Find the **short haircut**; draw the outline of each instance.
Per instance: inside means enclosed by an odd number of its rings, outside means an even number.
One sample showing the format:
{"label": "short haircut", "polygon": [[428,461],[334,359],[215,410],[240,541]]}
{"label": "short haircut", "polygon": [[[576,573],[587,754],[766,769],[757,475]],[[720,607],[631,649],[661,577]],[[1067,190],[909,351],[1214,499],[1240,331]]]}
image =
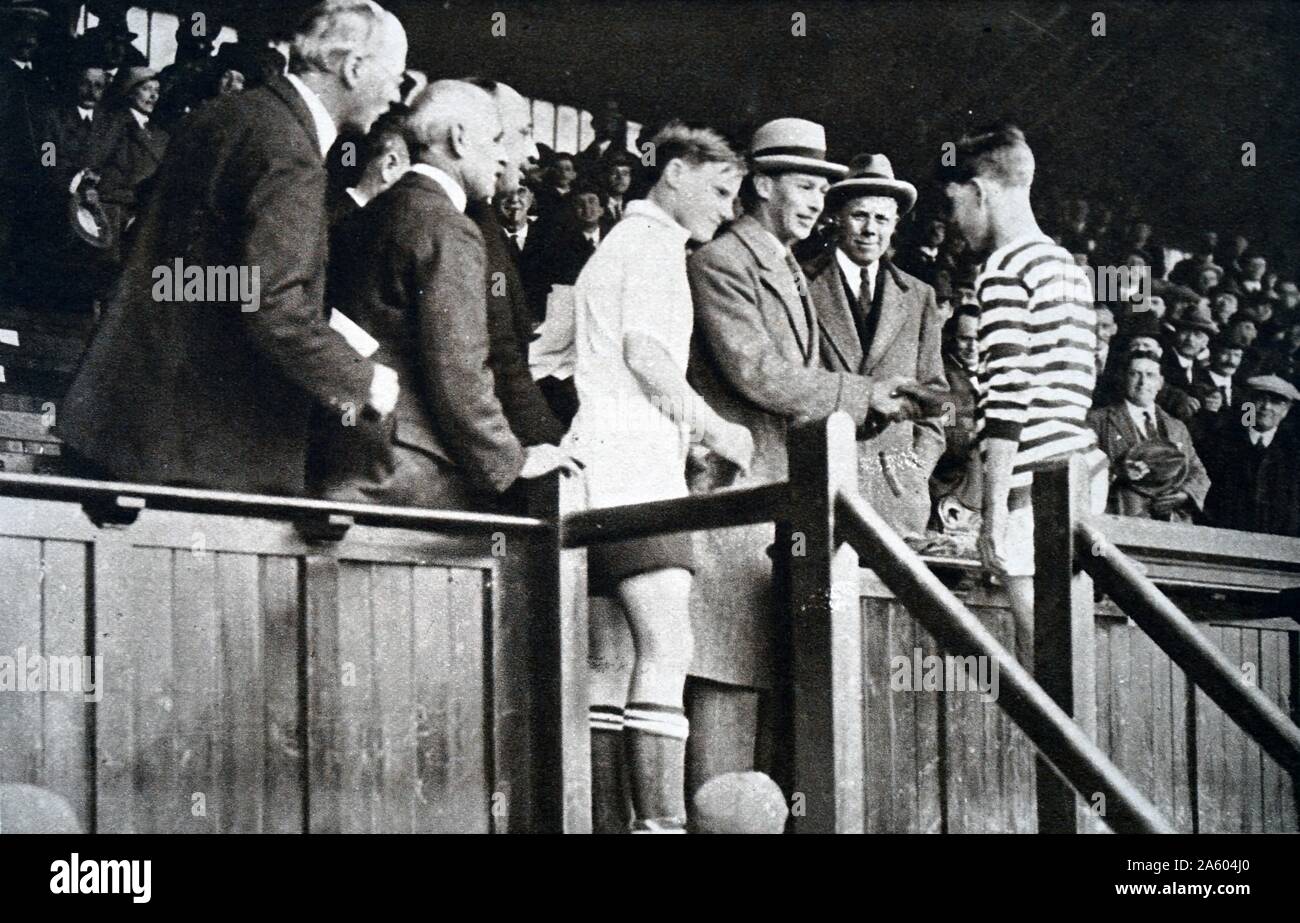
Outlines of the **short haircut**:
{"label": "short haircut", "polygon": [[1156,364],[1158,372],[1163,373],[1160,368],[1161,362],[1161,357],[1147,349],[1142,347],[1128,351],[1122,357],[1122,369],[1127,372],[1137,360],[1143,360],[1150,361]]}
{"label": "short haircut", "polygon": [[941,331],[941,340],[946,344],[950,344],[956,339],[959,322],[963,319],[975,320],[978,324],[980,314],[977,306],[966,303],[959,305],[945,322]]}
{"label": "short haircut", "polygon": [[955,143],[955,156],[953,164],[946,163],[947,157],[941,159],[937,174],[939,183],[966,183],[977,177],[991,180],[1002,186],[1028,188],[1032,183],[1035,165],[1034,158],[1021,129],[1009,123],[997,123],[964,136]]}
{"label": "short haircut", "polygon": [[388,13],[372,0],[322,0],[307,11],[296,30],[290,46],[290,72],[297,74],[308,72],[334,72],[347,56],[372,45],[382,33]]}
{"label": "short haircut", "polygon": [[405,114],[391,110],[377,120],[365,137],[361,146],[360,164],[364,167],[390,152],[399,152],[409,157],[409,146],[406,139],[406,130],[402,122]]}
{"label": "short haircut", "polygon": [[658,181],[667,165],[673,160],[682,160],[692,167],[707,164],[729,164],[743,175],[746,171],[744,158],[738,154],[722,135],[711,128],[690,126],[678,119],[667,123],[656,132],[650,142],[654,161],[646,167],[647,180],[651,186]]}

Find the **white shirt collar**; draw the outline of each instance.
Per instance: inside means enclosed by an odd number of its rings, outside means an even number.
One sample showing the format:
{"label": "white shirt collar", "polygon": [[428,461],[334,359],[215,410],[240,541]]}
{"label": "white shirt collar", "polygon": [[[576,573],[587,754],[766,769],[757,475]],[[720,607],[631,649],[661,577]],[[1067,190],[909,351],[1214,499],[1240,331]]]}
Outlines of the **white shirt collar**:
{"label": "white shirt collar", "polygon": [[464,213],[467,203],[467,194],[459,184],[448,174],[444,170],[426,163],[415,163],[410,167],[410,171],[421,174],[434,180],[444,191],[458,210]]}
{"label": "white shirt collar", "polygon": [[1262,442],[1265,447],[1269,447],[1277,431],[1277,426],[1267,430],[1262,430],[1252,429],[1249,431],[1252,444],[1257,444]]}
{"label": "white shirt collar", "polygon": [[681,244],[683,248],[690,239],[690,231],[681,225],[668,213],[653,201],[649,199],[639,199],[628,203],[624,211],[624,220],[638,217],[652,220],[665,225],[672,229],[681,239]]}
{"label": "white shirt collar", "polygon": [[1155,407],[1147,408],[1142,408],[1125,399],[1125,406],[1131,419],[1132,419],[1139,432],[1145,432],[1147,425],[1148,414],[1153,426],[1156,422]]}
{"label": "white shirt collar", "polygon": [[15,59],[11,59],[12,63],[20,69],[22,70],[29,71],[33,70],[33,62],[29,61],[20,61]]}
{"label": "white shirt collar", "polygon": [[1231,390],[1233,380],[1231,376],[1225,375],[1215,372],[1211,369],[1206,370],[1212,382],[1221,387]]}
{"label": "white shirt collar", "polygon": [[1179,365],[1184,369],[1191,369],[1196,359],[1183,356],[1182,354],[1175,351],[1174,355]]}
{"label": "white shirt collar", "polygon": [[347,194],[351,197],[358,207],[364,208],[367,204],[367,199],[354,187],[348,187],[346,190]]}
{"label": "white shirt collar", "polygon": [[149,117],[138,110],[130,107],[129,111],[141,129],[145,129],[147,125]]}
{"label": "white shirt collar", "polygon": [[598,245],[600,241],[600,231],[599,226],[582,232],[583,236],[585,237],[595,245]]}
{"label": "white shirt collar", "polygon": [[285,77],[301,95],[312,117],[322,158],[327,155],[338,135],[338,130],[331,116],[318,95],[297,76],[286,72]]}
{"label": "white shirt collar", "polygon": [[93,119],[94,109],[77,105],[77,110],[80,118],[85,119]]}
{"label": "white shirt collar", "polygon": [[836,247],[835,253],[838,264],[842,271],[855,298],[861,298],[861,273],[865,268],[871,281],[873,295],[876,290],[878,274],[880,265],[878,260],[864,267],[852,261],[842,249]]}
{"label": "white shirt collar", "polygon": [[933,258],[936,258],[938,254],[938,246],[928,246],[924,245],[919,247],[919,251],[924,254]]}
{"label": "white shirt collar", "polygon": [[523,226],[516,230],[509,229],[503,226],[503,230],[506,235],[511,238],[517,238],[521,245],[526,241],[530,227],[527,221]]}

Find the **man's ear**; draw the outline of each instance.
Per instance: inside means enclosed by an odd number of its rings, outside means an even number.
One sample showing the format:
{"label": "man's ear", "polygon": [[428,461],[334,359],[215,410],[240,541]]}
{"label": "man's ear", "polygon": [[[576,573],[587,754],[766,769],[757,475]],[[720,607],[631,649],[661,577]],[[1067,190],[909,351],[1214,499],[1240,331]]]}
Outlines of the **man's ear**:
{"label": "man's ear", "polygon": [[345,85],[351,89],[358,85],[361,79],[360,74],[364,59],[361,55],[353,53],[348,55],[343,64],[340,71],[340,77]]}
{"label": "man's ear", "polygon": [[466,125],[462,122],[456,122],[450,128],[448,134],[448,141],[451,152],[458,158],[464,157],[469,146]]}
{"label": "man's ear", "polygon": [[669,188],[677,188],[681,181],[683,166],[683,161],[679,158],[674,158],[667,163],[662,172],[662,178],[666,183]]}
{"label": "man's ear", "polygon": [[757,173],[753,175],[752,182],[754,191],[759,198],[765,200],[769,200],[772,196],[772,191],[775,180],[770,176],[765,174]]}

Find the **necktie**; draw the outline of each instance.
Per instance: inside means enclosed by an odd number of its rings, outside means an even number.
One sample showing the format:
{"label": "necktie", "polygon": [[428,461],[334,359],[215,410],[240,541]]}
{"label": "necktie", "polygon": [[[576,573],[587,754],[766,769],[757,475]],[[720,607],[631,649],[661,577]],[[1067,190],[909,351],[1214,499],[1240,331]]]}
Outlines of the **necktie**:
{"label": "necktie", "polygon": [[860,274],[861,283],[859,299],[863,315],[867,315],[870,311],[873,305],[873,292],[871,276],[867,267],[863,267]]}
{"label": "necktie", "polygon": [[812,309],[809,295],[805,278],[797,261],[791,252],[787,249],[785,253],[785,260],[790,271],[804,311],[805,321],[805,333],[810,333],[814,315]]}
{"label": "necktie", "polygon": [[1156,434],[1156,426],[1153,414],[1150,410],[1143,410],[1143,423],[1144,437],[1148,439],[1153,438]]}

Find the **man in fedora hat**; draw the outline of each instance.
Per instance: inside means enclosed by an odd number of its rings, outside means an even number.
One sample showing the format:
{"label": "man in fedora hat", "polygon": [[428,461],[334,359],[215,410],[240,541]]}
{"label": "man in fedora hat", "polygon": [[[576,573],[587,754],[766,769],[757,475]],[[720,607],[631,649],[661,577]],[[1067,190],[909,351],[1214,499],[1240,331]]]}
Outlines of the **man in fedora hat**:
{"label": "man in fedora hat", "polygon": [[[878,380],[896,378],[918,383],[933,391],[947,392],[941,353],[942,325],[932,287],[898,268],[887,256],[897,221],[914,206],[918,194],[913,184],[895,179],[889,159],[881,154],[863,154],[853,160],[848,177],[829,186],[825,208],[830,217],[832,247],[803,265],[819,321],[822,362],[830,369]],[[909,405],[909,419],[895,421],[891,416],[873,416],[859,432],[859,489],[890,524],[905,535],[923,532],[930,512],[927,481],[945,446],[944,428],[938,414],[927,419],[918,405]]]}
{"label": "man in fedora hat", "polygon": [[1107,505],[1109,513],[1188,523],[1202,511],[1211,484],[1186,425],[1155,405],[1162,382],[1159,358],[1149,352],[1133,351],[1124,356],[1123,381],[1125,390],[1123,399],[1088,413],[1088,422],[1097,434],[1099,445],[1109,458],[1111,483]]}
{"label": "man in fedora hat", "polygon": [[1175,329],[1166,342],[1161,363],[1161,371],[1165,384],[1158,401],[1161,407],[1185,422],[1200,410],[1200,401],[1191,395],[1191,387],[1195,379],[1198,366],[1197,359],[1206,349],[1211,337],[1219,332],[1207,305],[1199,302],[1172,316],[1168,321]]}
{"label": "man in fedora hat", "polygon": [[[821,214],[830,182],[844,177],[847,167],[827,161],[823,126],[795,117],[767,122],[756,131],[751,146],[751,172],[740,189],[745,214],[690,258],[689,273],[696,315],[689,379],[717,414],[750,429],[756,447],[749,474],[737,477],[734,469],[711,456],[693,473],[692,490],[702,492],[728,485],[781,481],[787,478],[786,432],[791,422],[824,418],[836,410],[846,410],[861,427],[872,410],[885,417],[902,409],[893,393],[898,381],[822,366],[818,313],[790,245],[808,237]],[[693,729],[688,762],[688,788],[692,791],[716,774],[754,769],[760,691],[771,688],[775,672],[776,612],[771,592],[773,526],[769,524],[700,534],[692,616],[696,644],[686,705]]]}
{"label": "man in fedora hat", "polygon": [[1205,507],[1211,524],[1219,527],[1300,537],[1300,441],[1293,426],[1286,425],[1285,421],[1294,402],[1300,399],[1300,393],[1290,382],[1271,374],[1246,379],[1246,392],[1239,418],[1228,418],[1220,428],[1207,460],[1213,484]]}

